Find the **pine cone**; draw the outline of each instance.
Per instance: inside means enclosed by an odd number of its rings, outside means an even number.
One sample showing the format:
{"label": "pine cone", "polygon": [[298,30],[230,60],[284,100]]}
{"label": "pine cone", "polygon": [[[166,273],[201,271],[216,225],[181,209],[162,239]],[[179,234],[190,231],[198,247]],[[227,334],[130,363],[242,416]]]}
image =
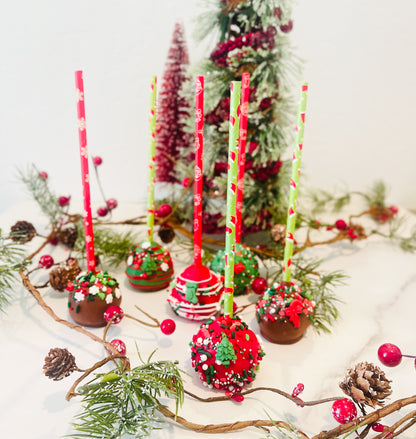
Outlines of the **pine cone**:
{"label": "pine cone", "polygon": [[75,370],[79,370],[75,363],[75,357],[66,349],[56,348],[52,348],[49,352],[45,359],[45,363],[43,367],[43,372],[47,377],[56,381],[68,376]]}
{"label": "pine cone", "polygon": [[276,224],[270,230],[272,238],[275,242],[278,242],[283,243],[285,239],[286,231],[286,226],[282,224]]}
{"label": "pine cone", "polygon": [[365,404],[375,408],[377,405],[382,406],[384,405],[384,399],[392,393],[390,386],[391,381],[387,379],[383,371],[378,367],[371,363],[361,362],[354,367],[348,370],[347,375],[339,385],[342,390],[356,402],[360,404]]}
{"label": "pine cone", "polygon": [[31,241],[37,234],[36,230],[33,225],[29,222],[25,221],[19,221],[11,227],[11,239],[21,244]]}
{"label": "pine cone", "polygon": [[71,226],[60,230],[58,234],[58,237],[59,241],[68,247],[72,249],[74,246],[78,236],[78,232],[76,228]]}
{"label": "pine cone", "polygon": [[60,263],[58,267],[50,271],[49,276],[49,280],[51,287],[57,291],[64,292],[67,286],[68,282],[73,281],[76,277],[81,271],[81,269],[78,264],[77,260],[73,258],[69,258],[67,261]]}
{"label": "pine cone", "polygon": [[173,228],[169,226],[167,226],[161,225],[158,230],[158,235],[162,241],[163,243],[167,244],[171,242],[172,242],[175,237],[175,232]]}

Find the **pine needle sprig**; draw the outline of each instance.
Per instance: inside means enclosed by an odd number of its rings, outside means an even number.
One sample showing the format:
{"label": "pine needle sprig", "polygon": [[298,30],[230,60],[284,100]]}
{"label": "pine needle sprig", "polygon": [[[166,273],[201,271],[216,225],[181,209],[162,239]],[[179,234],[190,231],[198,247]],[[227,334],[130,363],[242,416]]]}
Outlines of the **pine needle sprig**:
{"label": "pine needle sprig", "polygon": [[31,261],[25,261],[25,251],[23,247],[9,239],[9,235],[4,235],[0,228],[0,311],[4,313],[5,307],[9,304],[10,296],[9,290],[12,290],[13,282],[17,279],[18,272],[24,268]]}
{"label": "pine needle sprig", "polygon": [[36,201],[42,212],[49,220],[52,225],[57,225],[59,220],[64,214],[63,208],[59,205],[58,198],[51,190],[46,179],[41,177],[37,169],[34,164],[30,164],[25,170],[21,169],[17,170],[19,179],[24,185],[28,193],[34,201]]}
{"label": "pine needle sprig", "polygon": [[405,217],[395,218],[389,222],[389,229],[388,233],[384,233],[379,230],[373,229],[371,233],[382,237],[387,239],[394,244],[397,245],[404,251],[412,253],[412,252],[416,252],[416,227],[413,228],[408,236],[403,236],[400,230],[405,223]]}
{"label": "pine needle sprig", "polygon": [[83,412],[76,417],[77,422],[72,425],[77,432],[71,435],[73,439],[87,437],[95,439],[108,438],[116,439],[128,434],[136,438],[141,438],[149,436],[152,430],[157,429],[163,421],[157,416],[157,408],[161,405],[158,398],[165,397],[173,399],[176,404],[176,413],[183,402],[184,396],[184,389],[180,371],[174,361],[151,361],[152,354],[145,363],[139,355],[142,364],[130,370],[125,370],[120,366],[105,374],[97,374],[96,378],[78,390],[81,394],[88,392],[85,396],[83,402]]}
{"label": "pine needle sprig", "polygon": [[[95,253],[100,259],[111,267],[117,267],[123,262],[125,262],[131,249],[138,241],[137,237],[132,231],[118,232],[107,227],[95,225],[94,228],[94,247]],[[77,253],[79,259],[84,261],[86,257],[85,246],[85,237],[84,228],[81,221],[76,224],[78,234],[74,249]]]}

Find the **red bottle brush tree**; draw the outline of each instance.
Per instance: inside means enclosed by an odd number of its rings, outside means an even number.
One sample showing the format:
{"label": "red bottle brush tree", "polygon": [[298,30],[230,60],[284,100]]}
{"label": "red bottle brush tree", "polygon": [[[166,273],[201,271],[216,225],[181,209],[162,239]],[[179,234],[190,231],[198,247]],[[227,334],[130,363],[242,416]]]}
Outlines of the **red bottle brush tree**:
{"label": "red bottle brush tree", "polygon": [[156,168],[156,180],[159,182],[174,183],[179,181],[175,171],[175,163],[178,158],[179,152],[183,147],[188,147],[193,137],[188,133],[184,131],[184,118],[189,117],[189,105],[186,100],[180,93],[183,84],[187,77],[186,71],[189,64],[189,58],[183,27],[180,23],[176,23],[173,34],[171,45],[168,54],[163,77],[159,91],[157,107]]}
{"label": "red bottle brush tree", "polygon": [[[287,207],[281,189],[287,192],[289,180],[281,178],[282,154],[293,141],[295,122],[294,117],[295,113],[292,92],[297,89],[297,78],[300,67],[290,48],[289,33],[293,25],[291,18],[291,0],[216,0],[216,9],[202,14],[197,26],[202,37],[210,36],[217,41],[208,58],[199,66],[199,70],[207,75],[205,82],[204,194],[204,233],[223,233],[226,208],[225,192],[227,165],[229,103],[229,83],[234,80],[240,80],[243,72],[250,72],[250,92],[248,114],[247,141],[243,211],[243,234],[267,229],[281,217],[284,222]],[[193,166],[192,148],[181,150],[182,162]],[[190,174],[189,169],[180,169],[183,178]]]}

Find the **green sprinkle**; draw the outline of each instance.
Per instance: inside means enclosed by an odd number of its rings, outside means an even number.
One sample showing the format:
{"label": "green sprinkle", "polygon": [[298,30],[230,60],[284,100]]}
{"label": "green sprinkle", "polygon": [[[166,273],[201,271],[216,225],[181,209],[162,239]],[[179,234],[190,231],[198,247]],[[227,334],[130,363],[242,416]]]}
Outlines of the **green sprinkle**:
{"label": "green sprinkle", "polygon": [[250,339],[249,334],[246,333],[245,335],[246,341],[249,341]]}

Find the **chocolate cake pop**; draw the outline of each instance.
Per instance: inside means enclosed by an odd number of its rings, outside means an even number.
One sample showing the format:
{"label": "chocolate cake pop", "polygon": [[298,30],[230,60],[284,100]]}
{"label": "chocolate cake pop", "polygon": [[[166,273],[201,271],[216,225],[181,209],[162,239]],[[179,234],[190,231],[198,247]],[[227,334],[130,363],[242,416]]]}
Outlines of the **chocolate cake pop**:
{"label": "chocolate cake pop", "polygon": [[95,270],[84,273],[80,273],[73,282],[69,282],[67,287],[68,295],[68,307],[71,318],[77,323],[84,326],[93,327],[101,327],[106,325],[104,314],[108,307],[121,304],[121,294],[118,282],[105,271]]}

